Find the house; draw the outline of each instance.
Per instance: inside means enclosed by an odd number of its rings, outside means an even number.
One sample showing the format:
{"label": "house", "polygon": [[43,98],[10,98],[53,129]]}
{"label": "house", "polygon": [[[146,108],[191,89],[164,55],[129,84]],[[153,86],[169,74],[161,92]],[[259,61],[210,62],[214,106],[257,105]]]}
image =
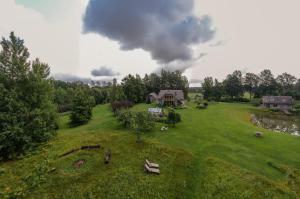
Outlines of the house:
{"label": "house", "polygon": [[154,93],[150,93],[148,97],[151,102],[156,102],[162,105],[173,106],[183,105],[184,103],[184,94],[182,90],[160,90],[159,94],[157,95]]}
{"label": "house", "polygon": [[263,106],[267,108],[272,108],[282,110],[291,110],[293,107],[293,102],[294,102],[292,97],[290,96],[263,96],[262,101]]}

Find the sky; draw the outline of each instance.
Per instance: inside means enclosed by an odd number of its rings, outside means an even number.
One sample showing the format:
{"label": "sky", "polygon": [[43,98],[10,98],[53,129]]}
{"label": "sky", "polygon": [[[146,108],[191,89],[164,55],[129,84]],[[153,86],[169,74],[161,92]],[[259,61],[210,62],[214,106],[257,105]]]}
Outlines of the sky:
{"label": "sky", "polygon": [[163,69],[172,70],[180,69],[191,80],[195,83],[207,76],[212,76],[223,80],[229,72],[239,69],[244,73],[249,72],[258,73],[264,69],[271,69],[275,75],[287,72],[300,78],[300,60],[297,55],[300,50],[300,28],[299,24],[300,14],[299,10],[300,0],[288,0],[284,1],[270,0],[177,0],[124,0],[120,1],[116,0],[0,0],[0,37],[8,37],[9,32],[13,31],[24,40],[31,53],[31,58],[39,57],[43,61],[50,64],[52,76],[92,78],[103,80],[109,80],[115,77],[120,79],[129,73],[142,75]]}

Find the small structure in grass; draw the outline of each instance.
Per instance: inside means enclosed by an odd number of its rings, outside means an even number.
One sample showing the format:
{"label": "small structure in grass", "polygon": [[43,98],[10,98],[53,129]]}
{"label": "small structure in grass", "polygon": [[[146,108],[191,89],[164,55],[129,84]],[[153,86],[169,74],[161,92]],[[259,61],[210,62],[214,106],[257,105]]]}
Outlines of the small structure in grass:
{"label": "small structure in grass", "polygon": [[264,137],[263,136],[263,133],[261,132],[255,132],[254,136],[255,134],[255,137],[260,138]]}
{"label": "small structure in grass", "polygon": [[160,130],[163,131],[167,131],[168,129],[168,127],[164,126],[162,126]]}
{"label": "small structure in grass", "polygon": [[104,163],[107,164],[110,162],[111,156],[111,151],[112,150],[108,149],[105,154],[104,159]]}
{"label": "small structure in grass", "polygon": [[163,112],[162,108],[148,108],[148,112],[154,116],[157,116],[162,117],[163,116]]}
{"label": "small structure in grass", "polygon": [[153,163],[146,159],[145,162],[144,167],[145,171],[149,173],[160,174],[159,165],[160,164]]}
{"label": "small structure in grass", "polygon": [[86,160],[84,159],[80,159],[78,160],[77,160],[73,163],[73,167],[77,169],[78,169],[83,165],[85,164]]}

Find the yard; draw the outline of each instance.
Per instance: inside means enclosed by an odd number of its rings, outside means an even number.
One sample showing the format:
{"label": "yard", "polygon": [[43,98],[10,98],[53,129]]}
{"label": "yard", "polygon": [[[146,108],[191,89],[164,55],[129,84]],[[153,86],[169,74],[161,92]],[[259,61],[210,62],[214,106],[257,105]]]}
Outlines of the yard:
{"label": "yard", "polygon": [[[127,130],[123,130],[111,113],[107,104],[95,107],[93,113],[93,119],[86,125],[72,129],[67,126],[68,119],[67,115],[60,116],[60,127],[55,138],[51,142],[20,160],[0,164],[0,194],[13,197],[20,195],[30,198],[178,198],[231,198],[300,198],[300,142],[299,137],[274,133],[254,126],[249,122],[251,109],[256,109],[246,104],[217,103],[209,105],[208,109],[202,110],[195,109],[195,104],[189,104],[187,109],[176,110],[182,115],[182,122],[167,131],[160,131],[161,124],[157,124],[156,131],[142,135],[143,143],[139,144],[135,143],[135,134]],[[161,175],[146,174],[143,169],[145,158],[160,164]],[[93,145],[99,143],[102,148],[88,151],[82,150],[63,157],[58,156],[81,145]],[[109,148],[112,153],[112,158],[110,163],[106,165],[103,162],[104,154]],[[74,168],[72,163],[81,158],[87,162],[78,169]],[[253,133],[258,130],[264,132],[264,138],[256,138]],[[146,110],[150,105],[140,104],[133,109]]]}

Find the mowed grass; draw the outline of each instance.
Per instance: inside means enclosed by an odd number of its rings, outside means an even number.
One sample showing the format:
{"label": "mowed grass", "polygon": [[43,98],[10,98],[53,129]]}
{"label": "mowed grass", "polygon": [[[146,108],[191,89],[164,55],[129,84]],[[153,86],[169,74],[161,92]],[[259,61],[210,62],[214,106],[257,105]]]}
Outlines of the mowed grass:
{"label": "mowed grass", "polygon": [[[45,180],[35,188],[26,193],[26,198],[186,198],[279,198],[300,198],[300,138],[293,136],[276,133],[253,126],[249,121],[251,112],[257,109],[246,104],[215,103],[210,105],[206,110],[197,110],[194,104],[189,104],[187,109],[176,110],[182,115],[182,122],[165,132],[159,130],[162,124],[158,124],[153,132],[142,135],[143,143],[138,145],[135,141],[135,134],[127,130],[122,129],[109,110],[107,105],[98,106],[94,109],[92,121],[88,124],[77,128],[71,128],[67,126],[68,119],[66,115],[60,118],[61,129],[57,132],[57,136],[46,145],[39,148],[36,152],[20,160],[0,164],[3,172],[0,176],[0,193],[7,193],[13,192],[24,183],[23,177],[34,171],[34,165],[39,165],[46,153],[50,167],[56,170],[45,174]],[[160,164],[161,175],[147,175],[143,169],[145,157]],[[104,148],[88,151],[79,151],[59,159],[59,155],[71,149],[84,145],[92,145],[99,144]],[[103,162],[104,152],[109,148],[113,152],[111,161],[107,166]],[[86,163],[79,169],[75,169],[72,165],[77,159],[85,159]],[[152,105],[141,104],[134,107],[135,110],[145,110]],[[254,132],[258,130],[264,132],[264,138],[254,138]]]}

